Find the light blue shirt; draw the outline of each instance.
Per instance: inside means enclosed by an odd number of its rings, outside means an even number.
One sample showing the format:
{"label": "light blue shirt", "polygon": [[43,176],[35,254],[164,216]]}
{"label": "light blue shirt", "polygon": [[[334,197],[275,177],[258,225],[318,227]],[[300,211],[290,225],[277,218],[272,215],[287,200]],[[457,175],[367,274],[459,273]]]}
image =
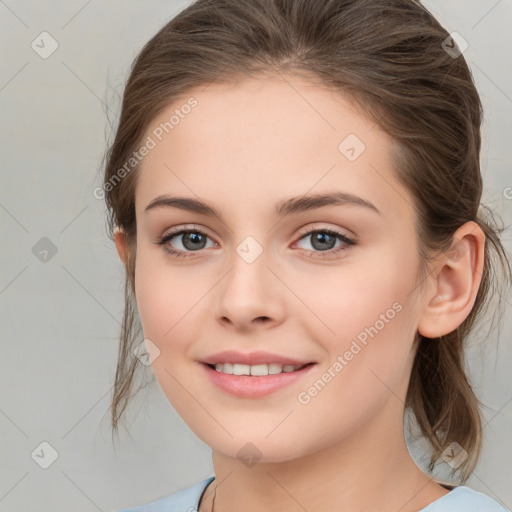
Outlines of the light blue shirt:
{"label": "light blue shirt", "polygon": [[[456,486],[447,494],[436,500],[418,512],[511,512],[496,501],[483,493],[475,491],[467,486]],[[197,512],[200,500],[205,489],[214,480],[213,476],[195,485],[145,505],[140,506],[133,508],[120,510],[116,512]]]}

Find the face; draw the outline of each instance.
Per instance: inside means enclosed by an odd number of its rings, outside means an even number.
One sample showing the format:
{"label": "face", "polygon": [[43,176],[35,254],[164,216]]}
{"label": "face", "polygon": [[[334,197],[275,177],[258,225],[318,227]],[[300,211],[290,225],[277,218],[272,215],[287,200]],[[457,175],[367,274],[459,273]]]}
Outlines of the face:
{"label": "face", "polygon": [[[402,424],[401,410],[413,359],[413,343],[420,311],[416,293],[419,262],[415,241],[413,199],[393,176],[392,140],[359,112],[349,98],[289,75],[286,82],[280,78],[251,79],[235,85],[213,85],[196,90],[169,106],[155,119],[147,133],[156,143],[143,161],[136,192],[137,242],[135,280],[136,297],[145,338],[150,340],[149,352],[157,356],[151,364],[157,380],[167,398],[196,435],[215,450],[234,458],[249,441],[258,448],[262,462],[286,461],[342,442],[366,425],[385,421],[385,411],[394,410],[397,422]],[[265,376],[229,376],[209,368],[204,362],[224,350],[239,352],[234,359],[262,351],[301,363],[313,363],[300,370]],[[200,200],[218,213],[218,217],[204,210],[190,210],[184,202],[146,208],[159,196]],[[316,203],[290,200],[337,193],[341,201]],[[169,133],[154,132],[178,110],[181,114]],[[183,108],[193,96],[194,108]],[[263,379],[271,383],[265,393]]]}

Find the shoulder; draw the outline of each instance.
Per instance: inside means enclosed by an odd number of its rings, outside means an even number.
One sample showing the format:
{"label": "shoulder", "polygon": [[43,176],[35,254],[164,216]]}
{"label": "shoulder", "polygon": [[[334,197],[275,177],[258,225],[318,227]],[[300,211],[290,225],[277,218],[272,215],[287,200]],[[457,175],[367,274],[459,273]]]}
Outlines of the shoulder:
{"label": "shoulder", "polygon": [[511,512],[496,501],[485,494],[474,490],[466,486],[458,486],[420,511],[421,512]]}
{"label": "shoulder", "polygon": [[206,488],[214,479],[214,477],[210,477],[192,486],[144,505],[139,506],[132,508],[120,510],[116,512],[196,512],[201,495]]}

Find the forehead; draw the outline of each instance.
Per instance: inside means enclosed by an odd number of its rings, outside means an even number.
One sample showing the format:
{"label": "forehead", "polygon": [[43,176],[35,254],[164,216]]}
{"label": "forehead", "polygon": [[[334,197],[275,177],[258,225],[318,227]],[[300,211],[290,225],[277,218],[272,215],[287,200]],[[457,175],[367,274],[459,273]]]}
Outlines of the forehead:
{"label": "forehead", "polygon": [[194,195],[209,199],[256,206],[266,200],[269,211],[275,202],[286,196],[325,192],[333,188],[364,196],[384,212],[391,209],[399,214],[410,213],[412,200],[393,174],[393,140],[371,120],[365,117],[358,106],[348,97],[302,78],[285,75],[275,78],[250,79],[230,84],[216,83],[192,89],[169,105],[150,123],[145,136],[152,138],[155,144],[142,162],[136,196],[136,208],[139,213],[156,195],[167,194]]}

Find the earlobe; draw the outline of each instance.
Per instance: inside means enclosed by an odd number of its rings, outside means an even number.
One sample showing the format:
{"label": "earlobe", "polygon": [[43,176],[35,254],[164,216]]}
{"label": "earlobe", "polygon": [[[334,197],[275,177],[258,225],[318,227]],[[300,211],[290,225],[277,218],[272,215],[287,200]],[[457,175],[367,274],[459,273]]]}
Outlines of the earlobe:
{"label": "earlobe", "polygon": [[450,250],[443,255],[439,262],[442,267],[436,277],[434,293],[425,298],[426,302],[418,324],[418,332],[426,338],[436,338],[448,334],[461,325],[469,314],[475,302],[482,277],[484,260],[485,235],[476,222],[470,221],[460,227],[454,235],[454,242]]}
{"label": "earlobe", "polygon": [[115,228],[114,233],[114,239],[118,254],[123,263],[126,264],[126,237],[124,231],[120,228]]}

